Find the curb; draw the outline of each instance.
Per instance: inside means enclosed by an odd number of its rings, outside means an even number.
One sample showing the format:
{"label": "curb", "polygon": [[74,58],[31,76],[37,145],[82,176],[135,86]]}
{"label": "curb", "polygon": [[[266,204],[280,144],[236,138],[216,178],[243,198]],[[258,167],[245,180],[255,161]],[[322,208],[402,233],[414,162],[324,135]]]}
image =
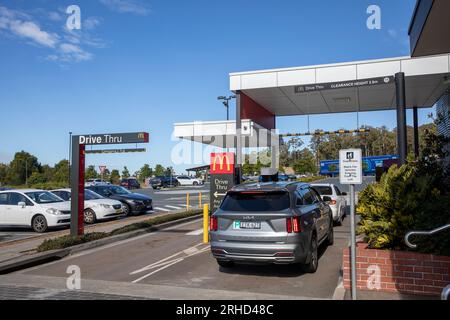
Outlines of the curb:
{"label": "curb", "polygon": [[342,274],[343,270],[341,268],[340,273],[340,275],[338,281],[337,287],[336,287],[332,297],[332,300],[345,300],[345,296],[346,290],[344,287]]}
{"label": "curb", "polygon": [[49,262],[61,259],[69,255],[90,249],[99,247],[116,242],[139,236],[145,234],[150,233],[182,223],[193,221],[198,219],[203,214],[201,212],[192,216],[179,219],[155,225],[148,228],[133,231],[85,243],[62,249],[53,250],[26,255],[0,262],[0,275],[10,273]]}

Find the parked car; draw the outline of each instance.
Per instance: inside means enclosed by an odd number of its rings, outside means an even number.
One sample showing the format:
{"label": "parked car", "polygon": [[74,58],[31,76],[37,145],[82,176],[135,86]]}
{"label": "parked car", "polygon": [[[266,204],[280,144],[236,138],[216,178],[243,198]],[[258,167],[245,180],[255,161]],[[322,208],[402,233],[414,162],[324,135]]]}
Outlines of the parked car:
{"label": "parked car", "polygon": [[20,190],[0,191],[0,225],[7,226],[27,226],[32,228],[36,232],[42,233],[46,231],[51,227],[70,225],[70,204],[52,193],[48,191],[33,189],[18,189]]}
{"label": "parked car", "polygon": [[166,187],[174,187],[179,185],[179,182],[177,178],[169,176],[158,176],[150,180],[150,184],[153,189],[156,189]]}
{"label": "parked car", "polygon": [[311,185],[322,197],[326,196],[331,198],[331,200],[328,204],[332,210],[334,223],[337,225],[341,225],[342,221],[346,214],[346,206],[347,208],[346,199],[346,193],[341,191],[336,185],[327,183],[312,183]]}
{"label": "parked car", "polygon": [[201,185],[203,184],[203,180],[196,178],[191,177],[183,175],[184,176],[177,176],[176,179],[177,179],[180,186],[196,186]]}
{"label": "parked car", "polygon": [[126,188],[130,190],[135,189],[139,189],[141,188],[140,183],[136,180],[138,179],[132,178],[125,178],[127,179],[122,179],[120,184],[121,186]]}
{"label": "parked car", "polygon": [[91,190],[107,198],[113,199],[122,202],[125,215],[128,215],[144,213],[148,211],[153,210],[152,198],[146,195],[141,194],[137,193],[133,193],[123,187],[119,186],[111,185],[105,186],[95,186],[87,187],[87,189]]}
{"label": "parked car", "polygon": [[[120,217],[125,215],[122,203],[120,201],[106,198],[100,195],[89,189],[85,189],[84,198],[84,221],[86,224],[90,224],[94,223],[98,220],[102,220],[112,218]],[[71,189],[58,189],[56,190],[52,190],[51,192],[66,201],[71,201]]]}
{"label": "parked car", "polygon": [[309,184],[298,182],[271,182],[255,184],[243,184],[233,187],[225,196],[218,210],[211,216],[210,227],[211,251],[220,266],[225,267],[232,267],[235,262],[252,263],[300,264],[306,272],[316,272],[318,265],[318,247],[323,243],[330,245],[334,243],[333,223],[331,210],[326,201],[332,200],[326,197],[322,200],[320,196]]}
{"label": "parked car", "polygon": [[109,183],[101,179],[87,179],[85,183],[86,188],[87,186],[104,185],[109,185]]}

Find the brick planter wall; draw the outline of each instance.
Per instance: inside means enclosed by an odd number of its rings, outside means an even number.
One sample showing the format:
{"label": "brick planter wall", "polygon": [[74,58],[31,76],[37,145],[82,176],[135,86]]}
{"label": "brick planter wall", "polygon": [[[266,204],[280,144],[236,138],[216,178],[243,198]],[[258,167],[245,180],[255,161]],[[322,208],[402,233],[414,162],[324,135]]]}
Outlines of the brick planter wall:
{"label": "brick planter wall", "polygon": [[[366,244],[358,243],[357,248],[356,260],[357,270],[357,288],[363,290],[373,290],[411,294],[430,295],[439,295],[444,287],[450,284],[450,257],[404,251],[384,250],[368,249]],[[350,268],[351,264],[350,255],[350,247],[343,250],[343,269],[344,287],[351,290],[351,279]]]}

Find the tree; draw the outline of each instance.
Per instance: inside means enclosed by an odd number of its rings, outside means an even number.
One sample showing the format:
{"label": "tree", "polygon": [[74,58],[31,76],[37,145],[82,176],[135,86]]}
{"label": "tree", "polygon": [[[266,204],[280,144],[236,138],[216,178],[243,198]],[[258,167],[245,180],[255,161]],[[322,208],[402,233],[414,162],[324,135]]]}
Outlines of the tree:
{"label": "tree", "polygon": [[128,178],[130,177],[130,173],[127,167],[128,166],[124,166],[124,168],[122,172],[122,179]]}
{"label": "tree", "polygon": [[85,178],[86,180],[90,179],[94,179],[98,178],[98,174],[96,170],[94,165],[89,165],[85,172]]}
{"label": "tree", "polygon": [[56,182],[68,182],[69,178],[69,161],[67,160],[62,160],[55,164],[55,166],[53,172],[53,178],[52,180]]}
{"label": "tree", "polygon": [[28,179],[28,183],[33,185],[34,184],[39,184],[44,183],[48,181],[43,173],[40,173],[36,171],[32,173],[32,174]]}
{"label": "tree", "polygon": [[165,171],[165,169],[162,165],[158,164],[157,164],[155,168],[155,175],[158,176],[163,176]]}
{"label": "tree", "polygon": [[174,173],[174,169],[171,167],[167,167],[164,173],[164,175],[169,176],[173,175]]}
{"label": "tree", "polygon": [[27,178],[30,177],[33,172],[40,172],[41,168],[41,164],[39,163],[37,158],[29,153],[24,151],[16,153],[13,160],[11,161],[6,179],[6,183],[13,185],[20,185],[25,183]]}
{"label": "tree", "polygon": [[118,184],[120,181],[120,175],[118,170],[116,169],[115,169],[111,171],[110,180],[109,178],[110,183],[114,184]]}
{"label": "tree", "polygon": [[301,150],[299,154],[298,153],[298,158],[294,163],[293,167],[296,173],[299,174],[311,173],[315,173],[317,172],[317,168],[315,164],[315,160],[314,155],[311,150],[305,148],[305,149]]}
{"label": "tree", "polygon": [[139,174],[139,180],[142,181],[146,181],[144,180],[152,176],[153,172],[153,169],[147,164],[145,164],[140,170],[138,176]]}
{"label": "tree", "polygon": [[6,179],[8,174],[9,166],[5,164],[1,163],[0,164],[0,186],[6,184]]}

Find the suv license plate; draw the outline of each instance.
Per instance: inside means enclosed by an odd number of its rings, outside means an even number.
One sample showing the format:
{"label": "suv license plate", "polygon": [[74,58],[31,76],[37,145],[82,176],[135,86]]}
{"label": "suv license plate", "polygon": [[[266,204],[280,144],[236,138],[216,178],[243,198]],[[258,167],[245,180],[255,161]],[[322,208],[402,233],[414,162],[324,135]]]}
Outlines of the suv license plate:
{"label": "suv license plate", "polygon": [[233,227],[235,228],[233,229],[261,229],[261,222],[240,221],[239,221],[234,221]]}

